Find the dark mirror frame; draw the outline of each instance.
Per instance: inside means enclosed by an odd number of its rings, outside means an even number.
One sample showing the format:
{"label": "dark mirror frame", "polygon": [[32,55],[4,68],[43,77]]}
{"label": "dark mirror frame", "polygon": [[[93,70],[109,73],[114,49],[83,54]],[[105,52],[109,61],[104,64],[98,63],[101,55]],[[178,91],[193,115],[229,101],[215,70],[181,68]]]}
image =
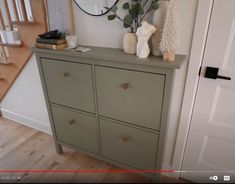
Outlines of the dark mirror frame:
{"label": "dark mirror frame", "polygon": [[104,13],[96,15],[90,13],[86,11],[81,7],[79,5],[76,1],[77,0],[74,0],[75,3],[82,11],[91,16],[102,16],[108,13],[114,5],[116,5],[117,4],[119,0],[115,0],[117,1],[112,5],[112,7],[111,6],[109,10],[108,10]]}

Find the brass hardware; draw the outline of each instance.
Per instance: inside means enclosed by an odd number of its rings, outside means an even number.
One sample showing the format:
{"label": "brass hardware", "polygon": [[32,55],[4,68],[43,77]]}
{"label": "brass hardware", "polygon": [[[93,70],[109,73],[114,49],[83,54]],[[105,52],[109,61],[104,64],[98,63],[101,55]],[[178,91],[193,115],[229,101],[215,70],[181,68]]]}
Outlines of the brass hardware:
{"label": "brass hardware", "polygon": [[129,83],[122,83],[121,85],[124,90],[127,90],[129,87],[130,86]]}
{"label": "brass hardware", "polygon": [[63,73],[59,75],[63,78],[69,77],[71,75],[67,72],[63,72]]}
{"label": "brass hardware", "polygon": [[70,120],[72,121],[69,121],[70,126],[71,125],[76,124],[76,121],[74,120]]}
{"label": "brass hardware", "polygon": [[130,139],[130,137],[128,136],[122,136],[121,138],[123,142],[128,142]]}
{"label": "brass hardware", "polygon": [[69,75],[69,73],[68,72],[64,72],[63,75],[64,77],[68,77]]}

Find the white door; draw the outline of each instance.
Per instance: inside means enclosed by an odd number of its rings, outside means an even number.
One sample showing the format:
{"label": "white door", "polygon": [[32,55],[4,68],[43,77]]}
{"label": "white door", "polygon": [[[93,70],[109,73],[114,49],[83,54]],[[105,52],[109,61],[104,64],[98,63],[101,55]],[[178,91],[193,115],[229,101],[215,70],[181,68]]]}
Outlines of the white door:
{"label": "white door", "polygon": [[[217,171],[235,171],[235,0],[214,0],[213,7],[208,35],[200,79],[190,128],[182,167],[182,171],[194,171],[192,172],[182,172],[181,177],[197,182],[200,181],[209,182],[209,176],[218,176],[218,182],[219,181],[223,181],[223,175],[231,175],[235,182],[235,172],[226,172],[222,173]],[[219,75],[231,77],[231,80],[204,78],[205,72],[207,66],[219,68]],[[217,179],[217,177],[214,177],[210,179]]]}

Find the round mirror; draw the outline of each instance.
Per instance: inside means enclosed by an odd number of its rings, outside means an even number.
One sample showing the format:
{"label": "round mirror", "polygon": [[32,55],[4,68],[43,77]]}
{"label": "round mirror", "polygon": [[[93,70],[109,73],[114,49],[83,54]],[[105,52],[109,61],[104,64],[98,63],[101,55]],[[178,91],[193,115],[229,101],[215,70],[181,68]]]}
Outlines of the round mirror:
{"label": "round mirror", "polygon": [[90,15],[95,16],[100,16],[106,14],[109,10],[103,7],[113,8],[111,7],[119,1],[117,0],[74,0],[77,5],[81,10]]}

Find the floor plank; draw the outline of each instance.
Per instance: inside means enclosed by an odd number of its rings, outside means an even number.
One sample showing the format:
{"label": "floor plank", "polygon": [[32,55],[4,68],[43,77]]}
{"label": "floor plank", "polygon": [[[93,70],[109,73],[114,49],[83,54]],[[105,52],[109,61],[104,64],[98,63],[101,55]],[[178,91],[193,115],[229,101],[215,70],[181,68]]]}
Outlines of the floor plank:
{"label": "floor plank", "polygon": [[[6,119],[0,117],[0,170],[120,170],[120,169],[108,163],[96,159],[86,155],[78,151],[75,151],[68,148],[64,148],[64,155],[57,154],[53,142],[52,136],[27,127]],[[41,183],[45,182],[54,183],[128,183],[151,183],[152,181],[145,177],[132,173],[59,173],[4,173],[0,172],[0,182],[25,183]],[[160,182],[169,183],[183,183],[186,181],[168,178],[163,176]]]}

